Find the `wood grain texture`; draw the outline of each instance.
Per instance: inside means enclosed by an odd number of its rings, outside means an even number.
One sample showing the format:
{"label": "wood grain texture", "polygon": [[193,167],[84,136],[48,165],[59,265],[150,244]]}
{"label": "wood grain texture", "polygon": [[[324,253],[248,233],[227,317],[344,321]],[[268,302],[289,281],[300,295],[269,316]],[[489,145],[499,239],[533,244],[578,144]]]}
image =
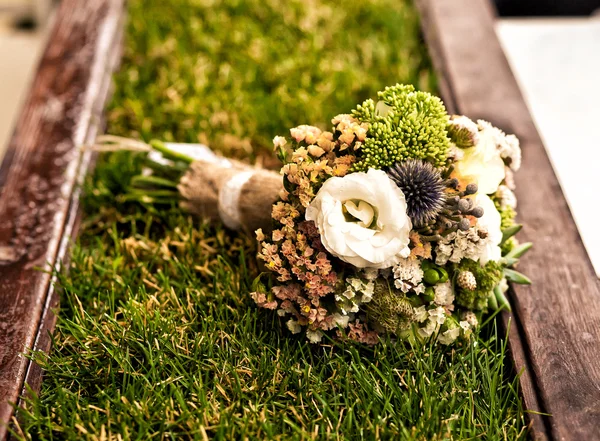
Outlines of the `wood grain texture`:
{"label": "wood grain texture", "polygon": [[434,51],[435,63],[445,80],[448,90],[444,93],[458,112],[469,116],[488,120],[509,133],[515,133],[520,139],[523,152],[523,167],[516,176],[517,194],[519,201],[519,221],[525,225],[521,240],[535,242],[534,248],[522,261],[519,268],[533,280],[533,287],[516,286],[511,300],[518,322],[516,328],[511,327],[510,340],[517,369],[526,368],[526,375],[521,376],[522,390],[527,408],[549,412],[551,417],[533,416],[535,438],[562,440],[587,440],[600,439],[600,303],[600,283],[595,275],[564,197],[545,150],[494,30],[494,11],[489,0],[417,0],[421,13],[426,36]]}
{"label": "wood grain texture", "polygon": [[50,342],[49,334],[54,324],[52,310],[57,304],[57,296],[52,287],[52,275],[48,270],[58,266],[67,252],[69,239],[76,231],[78,184],[86,172],[91,160],[91,152],[83,152],[79,147],[94,138],[101,118],[116,57],[124,10],[123,0],[97,0],[93,1],[63,0],[57,13],[56,21],[29,95],[0,170],[0,440],[5,438],[10,420],[27,376],[33,386],[39,386],[41,372],[23,355],[35,347],[48,350]]}

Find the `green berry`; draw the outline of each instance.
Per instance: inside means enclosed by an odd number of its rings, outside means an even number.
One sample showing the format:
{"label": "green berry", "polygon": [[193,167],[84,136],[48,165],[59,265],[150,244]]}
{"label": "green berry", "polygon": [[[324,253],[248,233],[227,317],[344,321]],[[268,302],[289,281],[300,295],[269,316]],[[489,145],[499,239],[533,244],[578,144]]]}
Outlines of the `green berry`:
{"label": "green berry", "polygon": [[433,288],[431,287],[427,287],[422,297],[424,301],[428,303],[434,300],[435,296],[435,292]]}
{"label": "green berry", "polygon": [[437,270],[440,275],[439,283],[445,283],[449,278],[448,274],[446,270],[440,267],[438,267]]}
{"label": "green berry", "polygon": [[431,285],[435,285],[440,279],[440,275],[437,270],[433,269],[430,269],[424,272],[424,276],[423,278],[426,284]]}

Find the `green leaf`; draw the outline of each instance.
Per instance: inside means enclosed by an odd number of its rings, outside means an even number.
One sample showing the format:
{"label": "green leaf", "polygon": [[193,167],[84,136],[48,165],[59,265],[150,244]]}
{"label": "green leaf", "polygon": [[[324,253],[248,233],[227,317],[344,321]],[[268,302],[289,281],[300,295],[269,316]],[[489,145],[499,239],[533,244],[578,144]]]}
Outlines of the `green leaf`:
{"label": "green leaf", "polygon": [[265,272],[261,272],[253,281],[251,287],[253,291],[258,292],[266,293],[267,292],[267,288],[263,282],[261,280],[264,275],[268,276],[269,274]]}
{"label": "green leaf", "polygon": [[506,256],[501,259],[500,263],[507,267],[511,267],[517,263],[518,263],[519,259],[511,257]]}
{"label": "green leaf", "polygon": [[488,307],[492,309],[494,311],[498,310],[499,307],[497,299],[493,291],[490,291],[488,298]]}
{"label": "green leaf", "polygon": [[505,309],[509,311],[511,311],[511,307],[509,302],[501,288],[498,284],[494,289],[494,295],[496,299],[499,306],[499,309]]}
{"label": "green leaf", "polygon": [[502,240],[500,245],[504,244],[505,242],[516,234],[522,229],[522,225],[521,224],[517,224],[517,225],[512,226],[502,231]]}
{"label": "green leaf", "polygon": [[516,247],[504,256],[505,258],[518,259],[531,249],[533,245],[531,242],[527,242],[520,245]]}
{"label": "green leaf", "polygon": [[512,282],[519,284],[529,285],[531,284],[531,280],[529,278],[522,274],[514,270],[506,268],[504,271],[504,273],[507,279]]}

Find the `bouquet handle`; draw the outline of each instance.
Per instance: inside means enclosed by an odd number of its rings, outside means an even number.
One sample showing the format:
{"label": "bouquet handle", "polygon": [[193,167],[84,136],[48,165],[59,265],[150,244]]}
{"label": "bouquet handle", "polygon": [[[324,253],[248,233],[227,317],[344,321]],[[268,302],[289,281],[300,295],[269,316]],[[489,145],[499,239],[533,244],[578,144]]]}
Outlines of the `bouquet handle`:
{"label": "bouquet handle", "polygon": [[179,182],[178,189],[183,198],[181,205],[183,209],[194,214],[214,220],[220,220],[229,228],[235,230],[242,230],[250,234],[260,228],[266,231],[271,231],[271,212],[272,206],[279,197],[280,193],[283,188],[281,175],[277,172],[251,167],[239,161],[231,160],[217,162],[204,160],[195,160],[190,166]]}

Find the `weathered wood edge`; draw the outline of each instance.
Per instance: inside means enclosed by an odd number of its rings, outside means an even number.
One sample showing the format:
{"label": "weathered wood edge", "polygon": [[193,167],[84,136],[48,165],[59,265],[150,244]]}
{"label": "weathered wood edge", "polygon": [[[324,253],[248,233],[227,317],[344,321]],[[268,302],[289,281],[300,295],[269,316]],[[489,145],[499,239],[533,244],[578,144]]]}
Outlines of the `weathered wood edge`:
{"label": "weathered wood edge", "polygon": [[[29,95],[0,171],[0,245],[1,249],[0,276],[0,439],[5,439],[13,410],[26,381],[35,391],[41,383],[41,369],[22,355],[34,348],[47,351],[50,347],[50,334],[55,322],[53,310],[58,304],[58,297],[53,286],[51,273],[39,271],[38,266],[48,270],[59,266],[68,253],[70,238],[76,236],[79,186],[91,163],[93,153],[80,150],[80,146],[94,138],[99,127],[114,69],[117,63],[124,11],[124,0],[97,0],[93,2],[63,0],[56,16],[56,21]],[[42,186],[43,194],[36,194],[31,188],[32,181]],[[28,218],[34,222],[24,222]]]}
{"label": "weathered wood edge", "polygon": [[[63,233],[55,265],[56,271],[59,272],[64,268],[68,267],[70,260],[69,252],[72,244],[78,234],[81,220],[81,212],[79,204],[85,179],[93,167],[94,153],[88,150],[82,153],[82,158],[74,191],[70,201],[69,212]],[[59,305],[59,287],[57,287],[57,277],[55,272],[52,278],[45,306],[43,310],[41,322],[37,332],[33,350],[49,353],[51,346],[51,338],[56,322],[57,317],[55,313],[56,309]],[[23,387],[19,401],[19,406],[24,405],[24,398],[29,396],[29,390],[36,392],[40,390],[43,374],[42,368],[36,362],[30,362],[26,374]],[[107,64],[108,70],[112,72],[119,64],[122,53],[123,26],[118,25],[115,40],[116,44],[112,45],[111,58]],[[110,74],[103,79],[104,83],[101,89],[94,114],[101,115],[104,110],[104,106],[111,94],[112,79]],[[94,140],[99,132],[103,131],[104,119],[99,119],[91,123],[86,140]]]}
{"label": "weathered wood edge", "polygon": [[[471,117],[489,120],[507,132],[514,133],[520,138],[524,157],[523,167],[516,177],[520,221],[526,225],[521,239],[536,242],[533,251],[524,258],[519,269],[533,278],[532,288],[516,286],[510,300],[515,312],[509,335],[512,355],[517,371],[525,370],[520,378],[521,388],[526,407],[531,410],[551,413],[550,417],[531,414],[534,438],[570,440],[600,439],[600,307],[600,287],[540,138],[495,32],[495,11],[489,0],[417,0],[423,23],[424,32],[431,48],[434,63],[444,80],[442,93],[457,111]],[[509,315],[504,313],[503,322],[507,325]]]}

